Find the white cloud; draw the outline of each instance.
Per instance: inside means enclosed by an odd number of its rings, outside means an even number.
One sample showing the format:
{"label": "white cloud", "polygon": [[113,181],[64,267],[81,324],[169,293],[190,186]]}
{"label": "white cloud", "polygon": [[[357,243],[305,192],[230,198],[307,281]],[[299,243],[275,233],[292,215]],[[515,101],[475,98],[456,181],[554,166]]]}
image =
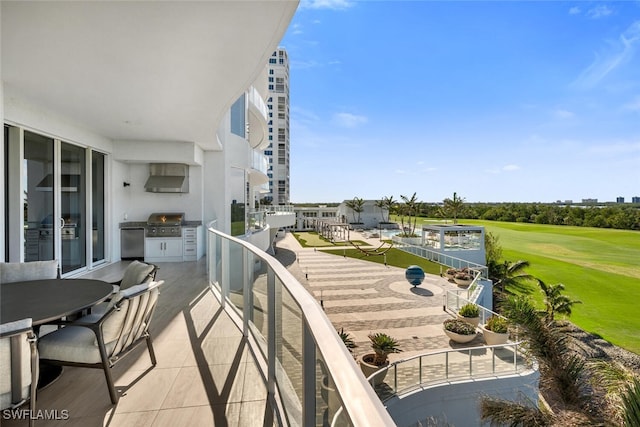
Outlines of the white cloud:
{"label": "white cloud", "polygon": [[569,119],[574,117],[576,115],[572,112],[567,110],[562,109],[558,109],[553,112],[554,116],[559,119]]}
{"label": "white cloud", "polygon": [[589,17],[593,19],[597,19],[611,15],[613,12],[610,8],[605,5],[599,5],[587,11],[586,14]]}
{"label": "white cloud", "polygon": [[621,34],[617,40],[610,42],[610,49],[601,54],[596,54],[596,60],[584,70],[572,84],[574,86],[578,88],[590,88],[595,86],[608,75],[619,67],[627,63],[636,53],[637,49],[640,44],[640,19],[632,24]]}
{"label": "white cloud", "polygon": [[300,9],[325,9],[342,10],[347,9],[353,6],[355,2],[348,0],[301,0],[299,6]]}
{"label": "white cloud", "polygon": [[628,103],[623,106],[623,110],[640,113],[640,97],[637,97],[636,99]]}
{"label": "white cloud", "polygon": [[521,168],[517,165],[513,164],[510,164],[503,167],[502,170],[507,172],[519,170]]}
{"label": "white cloud", "polygon": [[599,156],[604,155],[624,155],[640,153],[640,141],[621,141],[617,142],[609,143],[598,145],[593,146],[588,149],[588,152]]}
{"label": "white cloud", "polygon": [[307,69],[316,67],[320,65],[317,61],[313,60],[302,61],[298,60],[292,60],[291,62],[290,60],[290,65],[291,69]]}
{"label": "white cloud", "polygon": [[299,34],[303,34],[303,32],[302,25],[301,25],[297,23],[291,26],[291,30],[292,34],[298,35]]}
{"label": "white cloud", "polygon": [[291,105],[291,112],[292,120],[303,123],[316,123],[320,122],[320,118],[317,114],[312,111],[296,106]]}
{"label": "white cloud", "polygon": [[335,113],[332,119],[332,122],[340,126],[350,128],[354,128],[359,126],[368,122],[367,117],[360,115],[350,114],[352,113],[341,112],[343,113]]}
{"label": "white cloud", "polygon": [[579,7],[575,6],[569,9],[569,14],[572,15],[577,15],[581,13],[581,9]]}

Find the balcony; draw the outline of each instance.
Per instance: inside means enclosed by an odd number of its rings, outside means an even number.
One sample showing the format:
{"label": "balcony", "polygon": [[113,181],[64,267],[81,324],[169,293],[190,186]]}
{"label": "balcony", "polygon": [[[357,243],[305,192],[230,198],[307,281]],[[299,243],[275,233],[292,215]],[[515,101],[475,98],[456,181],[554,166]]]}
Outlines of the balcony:
{"label": "balcony", "polygon": [[[247,243],[210,229],[208,233],[208,257],[196,263],[161,263],[157,278],[165,281],[151,329],[159,363],[153,370],[144,346],[114,367],[114,378],[121,397],[117,405],[111,405],[101,371],[67,367],[60,379],[38,393],[38,407],[43,410],[55,410],[81,425],[133,425],[142,421],[151,426],[170,425],[324,425],[385,426],[405,423],[391,417],[336,334],[334,328],[342,326],[353,335],[363,351],[367,333],[372,330],[384,330],[401,339],[405,351],[391,361],[418,360],[404,365],[413,370],[413,364],[428,365],[431,358],[414,357],[431,349],[435,351],[451,346],[439,327],[446,314],[441,310],[447,282],[436,275],[423,287],[413,288],[404,280],[403,270],[359,260],[352,260],[298,247],[289,234],[278,242],[278,261]],[[457,363],[448,363],[446,381],[422,387],[435,399],[446,399],[448,411],[456,411],[455,405],[449,405],[466,392],[466,405],[478,396],[498,389],[499,373],[472,379],[475,388],[472,394],[468,388],[470,373],[453,371]],[[91,273],[88,277],[116,280],[121,277],[127,263],[117,263]],[[397,392],[403,387],[396,372],[387,383]],[[475,355],[471,365],[476,374],[481,373]],[[3,420],[3,426],[23,425],[15,420]],[[41,420],[38,425],[57,425],[55,420]],[[512,392],[512,384],[501,391]]]}

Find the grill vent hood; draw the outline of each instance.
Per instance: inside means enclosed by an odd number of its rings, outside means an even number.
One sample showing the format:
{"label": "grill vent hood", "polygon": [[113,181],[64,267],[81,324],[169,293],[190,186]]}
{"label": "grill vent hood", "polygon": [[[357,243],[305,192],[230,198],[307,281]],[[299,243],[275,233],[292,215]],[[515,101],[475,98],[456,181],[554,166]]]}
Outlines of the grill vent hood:
{"label": "grill vent hood", "polygon": [[145,184],[145,189],[147,192],[164,193],[189,193],[189,174],[188,176],[189,167],[187,164],[169,163],[153,163],[149,165],[150,176]]}

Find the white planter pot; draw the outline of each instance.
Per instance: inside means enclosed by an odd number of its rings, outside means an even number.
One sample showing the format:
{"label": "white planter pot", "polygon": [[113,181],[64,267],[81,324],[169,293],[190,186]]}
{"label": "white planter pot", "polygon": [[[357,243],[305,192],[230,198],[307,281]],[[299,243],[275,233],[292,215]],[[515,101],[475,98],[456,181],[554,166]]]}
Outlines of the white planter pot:
{"label": "white planter pot", "polygon": [[487,345],[496,345],[507,344],[509,337],[509,333],[497,333],[489,330],[484,327],[484,325],[481,325],[480,328],[482,332],[485,341]]}
{"label": "white planter pot", "polygon": [[459,313],[457,316],[459,319],[464,321],[474,326],[474,327],[478,327],[480,318],[479,316],[477,317],[473,317],[473,318],[461,316]]}
{"label": "white planter pot", "polygon": [[466,280],[460,279],[454,277],[454,280],[457,285],[461,287],[467,287],[472,283],[473,279]]}
{"label": "white planter pot", "polygon": [[467,343],[471,341],[476,338],[477,334],[478,333],[476,333],[469,335],[464,335],[453,332],[443,328],[444,331],[447,336],[453,341],[459,343]]}
{"label": "white planter pot", "polygon": [[[373,360],[374,353],[367,353],[358,357],[358,362],[363,373],[366,378],[370,377],[373,374],[383,368],[387,367],[389,363],[388,362],[384,365],[380,366],[374,365],[366,360]],[[374,378],[373,385],[379,384],[383,382],[386,377],[388,370],[384,370],[384,372],[382,372]]]}

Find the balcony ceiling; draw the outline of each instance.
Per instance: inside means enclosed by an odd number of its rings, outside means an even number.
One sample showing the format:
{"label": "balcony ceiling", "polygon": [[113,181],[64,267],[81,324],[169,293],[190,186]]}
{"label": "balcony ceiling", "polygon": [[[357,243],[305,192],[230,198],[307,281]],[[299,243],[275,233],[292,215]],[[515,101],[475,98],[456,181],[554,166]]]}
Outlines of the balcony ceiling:
{"label": "balcony ceiling", "polygon": [[215,134],[221,118],[232,103],[260,74],[284,33],[297,7],[297,1],[106,2],[89,1],[73,2],[14,2],[2,1],[1,5],[2,69],[6,118],[10,120],[11,104],[17,104],[58,116],[113,140],[177,141],[194,142],[206,150],[219,147]]}

